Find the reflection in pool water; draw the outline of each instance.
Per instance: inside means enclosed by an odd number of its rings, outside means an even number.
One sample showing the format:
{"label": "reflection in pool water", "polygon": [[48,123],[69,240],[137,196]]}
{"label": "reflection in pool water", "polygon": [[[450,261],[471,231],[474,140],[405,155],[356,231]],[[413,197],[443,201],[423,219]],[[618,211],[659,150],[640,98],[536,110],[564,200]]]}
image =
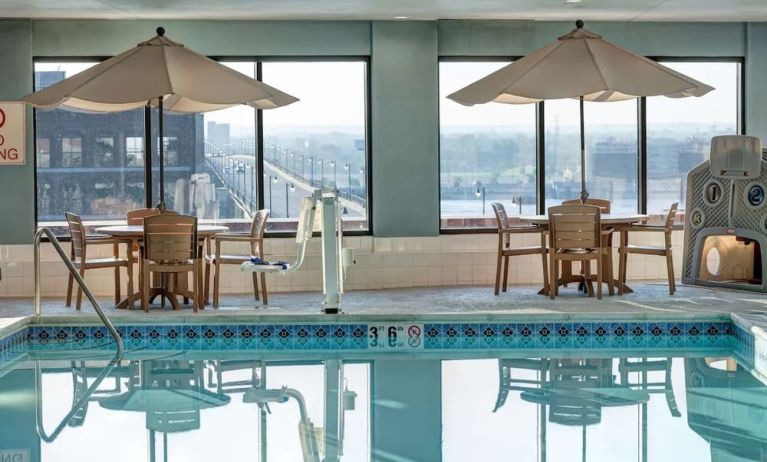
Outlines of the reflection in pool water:
{"label": "reflection in pool water", "polygon": [[204,461],[494,461],[761,461],[767,454],[767,391],[761,381],[728,355],[665,357],[656,350],[650,357],[640,355],[572,357],[561,351],[559,357],[516,358],[420,357],[325,358],[246,356],[201,359],[183,354],[141,352],[111,364],[108,359],[87,357],[22,361],[0,373],[0,460],[61,461]]}

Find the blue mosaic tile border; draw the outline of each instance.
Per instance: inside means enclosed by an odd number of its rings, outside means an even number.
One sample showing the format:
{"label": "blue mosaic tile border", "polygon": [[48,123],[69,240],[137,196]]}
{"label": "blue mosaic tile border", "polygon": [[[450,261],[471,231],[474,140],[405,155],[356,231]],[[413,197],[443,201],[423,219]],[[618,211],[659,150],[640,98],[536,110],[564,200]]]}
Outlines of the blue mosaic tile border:
{"label": "blue mosaic tile border", "polygon": [[[731,322],[664,322],[643,321],[639,322],[563,322],[517,323],[492,322],[476,323],[396,323],[399,341],[393,341],[382,329],[387,323],[370,324],[354,323],[282,324],[235,324],[121,325],[118,329],[128,349],[184,350],[326,350],[337,351],[523,349],[585,349],[730,347],[741,334]],[[33,326],[26,330],[25,336],[29,349],[85,348],[106,347],[113,342],[104,326]],[[381,337],[375,342],[371,333],[375,326],[381,330]]]}
{"label": "blue mosaic tile border", "polygon": [[13,360],[25,351],[26,351],[26,343],[28,336],[28,330],[24,329],[5,337],[0,338],[0,363],[2,363]]}
{"label": "blue mosaic tile border", "polygon": [[733,326],[731,322],[585,322],[562,323],[445,323],[424,325],[425,339],[425,349],[480,349],[485,348],[496,349],[528,349],[565,348],[569,349],[697,347],[718,346],[728,346],[732,340]]}

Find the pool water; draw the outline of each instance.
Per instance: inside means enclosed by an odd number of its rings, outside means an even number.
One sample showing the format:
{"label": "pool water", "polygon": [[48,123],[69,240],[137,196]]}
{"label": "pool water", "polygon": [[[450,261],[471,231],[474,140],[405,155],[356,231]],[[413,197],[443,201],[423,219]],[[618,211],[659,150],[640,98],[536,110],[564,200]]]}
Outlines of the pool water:
{"label": "pool water", "polygon": [[503,461],[761,461],[767,458],[767,386],[731,346],[697,348],[609,350],[553,349],[546,351],[457,351],[376,353],[363,351],[169,351],[144,348],[130,350],[118,361],[112,361],[114,351],[95,349],[33,349],[0,366],[0,461],[383,461]]}

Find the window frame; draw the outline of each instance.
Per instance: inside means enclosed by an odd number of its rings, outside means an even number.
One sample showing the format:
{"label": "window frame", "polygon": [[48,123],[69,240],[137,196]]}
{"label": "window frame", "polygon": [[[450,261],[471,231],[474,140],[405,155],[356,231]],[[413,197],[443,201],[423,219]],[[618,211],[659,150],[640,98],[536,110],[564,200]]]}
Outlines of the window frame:
{"label": "window frame", "polygon": [[[745,135],[746,123],[746,56],[647,56],[647,58],[657,62],[726,63],[738,63],[737,114],[737,133]],[[647,124],[646,97],[637,98],[637,163],[638,213],[647,215]],[[546,176],[545,165],[546,160],[545,143],[545,101],[536,103],[536,154],[537,214],[545,214],[545,180]],[[438,56],[437,75],[438,94],[439,92],[439,64],[443,62],[484,62],[518,60],[519,56],[451,56]],[[438,218],[439,233],[447,235],[452,234],[484,234],[497,232],[496,227],[468,228],[446,228],[442,226],[441,203],[441,187],[438,182],[437,189],[439,213]],[[438,150],[438,175],[441,175],[442,168],[441,159],[441,120],[437,128]],[[438,99],[438,114],[442,100]]]}
{"label": "window frame", "polygon": [[[372,144],[371,57],[367,55],[301,55],[297,56],[247,55],[211,55],[207,57],[220,62],[253,61],[257,80],[263,80],[262,66],[263,62],[362,62],[364,66],[364,112],[365,160],[364,171],[366,202],[366,214],[367,228],[363,230],[344,230],[346,236],[364,236],[373,235],[374,227],[373,219],[372,178]],[[255,109],[254,114],[255,120],[256,160],[258,179],[256,191],[259,210],[264,208],[265,200],[264,184],[262,180],[264,171],[263,110]],[[32,77],[32,92],[35,88],[35,63],[98,63],[110,58],[112,56],[33,56]],[[143,150],[143,166],[145,183],[144,188],[144,197],[146,205],[152,207],[153,183],[157,179],[152,169],[152,149],[156,148],[151,144],[147,150],[146,134],[142,137],[144,141]],[[41,223],[39,219],[37,199],[38,189],[38,175],[37,154],[33,160],[34,177],[33,186],[35,192],[34,209],[35,230],[39,229]],[[296,231],[266,231],[266,237],[283,238],[295,237]],[[33,108],[32,122],[33,126],[33,152],[37,153],[37,125],[36,108]],[[149,108],[144,108],[144,124],[147,129]],[[69,236],[58,239],[67,242]],[[128,168],[126,157],[124,169]],[[126,155],[127,157],[127,137],[126,139]],[[218,221],[226,222],[226,218]],[[82,157],[81,164],[86,160]],[[167,139],[171,134],[165,134]]]}

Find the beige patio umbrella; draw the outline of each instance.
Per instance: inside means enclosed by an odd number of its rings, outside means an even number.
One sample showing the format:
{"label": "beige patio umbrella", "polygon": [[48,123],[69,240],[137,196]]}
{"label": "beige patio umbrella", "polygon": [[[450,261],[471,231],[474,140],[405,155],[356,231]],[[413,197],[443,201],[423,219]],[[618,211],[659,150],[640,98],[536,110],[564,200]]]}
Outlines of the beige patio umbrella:
{"label": "beige patio umbrella", "polygon": [[[165,37],[165,29],[159,26],[155,37],[73,76],[23,98],[24,102],[40,108],[53,108],[60,107],[91,112],[119,112],[147,106],[159,107],[160,115],[159,124],[160,140],[163,139],[163,110],[181,113],[192,113],[212,111],[243,104],[259,109],[271,109],[291,104],[299,99],[242,74]],[[159,146],[160,176],[160,201],[157,208],[164,209],[164,175],[163,142]],[[148,146],[149,134],[145,134]]]}
{"label": "beige patio umbrella", "polygon": [[580,98],[580,124],[582,201],[587,198],[585,165],[584,101],[606,102],[623,100],[640,97],[662,95],[675,98],[704,95],[714,88],[651,60],[603,40],[601,36],[583,28],[583,21],[578,20],[574,30],[546,46],[451,94],[447,97],[461,104],[469,106],[491,102],[522,104],[562,98]]}

